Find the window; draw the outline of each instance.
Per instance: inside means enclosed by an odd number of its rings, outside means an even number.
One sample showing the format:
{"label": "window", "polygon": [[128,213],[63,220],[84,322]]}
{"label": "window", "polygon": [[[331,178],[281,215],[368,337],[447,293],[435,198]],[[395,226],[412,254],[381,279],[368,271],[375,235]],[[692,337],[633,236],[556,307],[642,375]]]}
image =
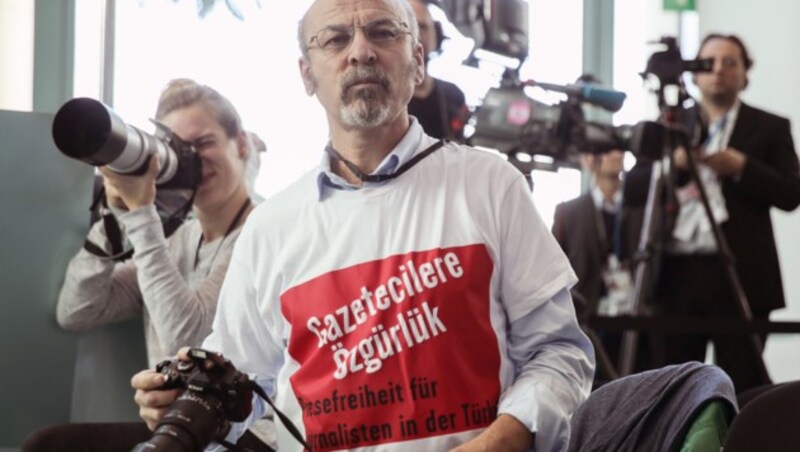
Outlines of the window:
{"label": "window", "polygon": [[0,2],[0,68],[0,109],[24,111],[31,111],[33,104],[34,30],[34,3],[29,0],[5,0]]}

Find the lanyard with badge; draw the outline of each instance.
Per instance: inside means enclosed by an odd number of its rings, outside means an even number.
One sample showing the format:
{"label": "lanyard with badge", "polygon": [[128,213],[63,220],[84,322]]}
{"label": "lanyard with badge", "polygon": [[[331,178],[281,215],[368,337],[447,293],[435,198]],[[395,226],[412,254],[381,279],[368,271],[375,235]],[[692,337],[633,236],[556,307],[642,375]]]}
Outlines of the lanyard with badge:
{"label": "lanyard with badge", "polygon": [[[690,242],[696,239],[699,234],[711,234],[711,225],[701,203],[699,188],[695,181],[675,191],[681,207],[672,235],[675,239],[685,242]],[[728,214],[719,179],[714,171],[707,167],[701,165],[698,169],[698,176],[705,189],[715,222],[719,224],[727,220]],[[734,110],[730,110],[710,127],[709,135],[702,147],[702,156],[707,157],[722,151],[727,148],[730,135],[732,130]]]}
{"label": "lanyard with badge", "polygon": [[621,216],[621,203],[617,202],[614,207],[613,224],[613,230],[608,232],[603,216],[603,207],[594,209],[595,213],[595,221],[599,239],[601,251],[606,258],[606,263],[601,271],[601,275],[606,289],[599,301],[597,309],[597,314],[605,316],[616,316],[629,313],[632,307],[630,294],[633,287],[629,263],[622,261]]}

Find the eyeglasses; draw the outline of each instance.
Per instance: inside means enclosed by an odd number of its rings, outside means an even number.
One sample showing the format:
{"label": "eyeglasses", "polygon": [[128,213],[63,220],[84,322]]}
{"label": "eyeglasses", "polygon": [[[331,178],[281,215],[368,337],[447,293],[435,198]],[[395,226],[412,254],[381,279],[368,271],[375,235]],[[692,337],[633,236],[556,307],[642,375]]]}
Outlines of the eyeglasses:
{"label": "eyeglasses", "polygon": [[402,35],[411,33],[407,24],[393,19],[379,19],[360,26],[352,25],[331,25],[324,28],[317,32],[317,34],[311,37],[308,44],[309,49],[313,48],[316,40],[316,47],[324,51],[335,52],[341,51],[349,46],[353,39],[357,28],[361,29],[367,40],[373,44],[380,46],[387,46],[398,40]]}

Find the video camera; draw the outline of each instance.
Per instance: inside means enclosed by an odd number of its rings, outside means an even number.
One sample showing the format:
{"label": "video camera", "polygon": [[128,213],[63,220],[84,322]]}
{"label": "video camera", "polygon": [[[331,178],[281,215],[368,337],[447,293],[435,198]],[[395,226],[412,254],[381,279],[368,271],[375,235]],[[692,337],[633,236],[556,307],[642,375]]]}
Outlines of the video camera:
{"label": "video camera", "polygon": [[55,116],[52,127],[52,133],[54,142],[60,151],[68,157],[79,160],[94,166],[106,165],[112,170],[120,174],[139,175],[147,171],[150,158],[154,156],[160,160],[160,171],[155,180],[159,188],[174,189],[195,189],[202,179],[201,161],[193,145],[182,140],[166,126],[154,120],[157,130],[154,136],[124,122],[111,108],[99,101],[89,98],[75,98],[62,105]]}
{"label": "video camera", "polygon": [[[570,85],[556,85],[531,81],[521,81],[516,69],[506,69],[499,87],[490,89],[485,96],[482,104],[476,108],[474,132],[468,139],[469,144],[492,148],[506,154],[510,162],[526,173],[533,169],[554,169],[558,166],[579,167],[579,153],[604,153],[616,149],[629,151],[638,158],[656,159],[661,156],[667,131],[663,122],[641,121],[637,124],[617,126],[586,120],[583,109],[584,104],[597,106],[609,112],[619,111],[626,96],[622,92],[600,88],[590,83],[580,82]],[[659,79],[659,104],[664,104],[664,89],[672,84],[679,87],[676,104],[681,105],[688,98],[681,80],[681,73],[709,71],[713,68],[713,59],[683,60],[674,38],[665,36],[658,42],[667,48],[652,54],[641,76],[653,75]],[[693,147],[702,142],[705,131],[704,122],[695,108],[695,116],[681,124],[671,124]],[[523,90],[531,86],[566,94],[567,100],[554,105],[545,104],[529,97]],[[537,163],[532,156],[548,156],[553,162]]]}
{"label": "video camera", "polygon": [[[593,84],[580,82],[572,85],[558,85],[519,80],[516,70],[507,69],[499,86],[488,91],[481,105],[476,108],[474,132],[468,139],[471,145],[493,148],[507,155],[509,161],[524,172],[528,172],[532,169],[554,169],[559,166],[579,167],[579,154],[583,152],[598,153],[608,152],[614,149],[629,150],[637,155],[647,152],[649,144],[659,141],[661,133],[654,124],[646,123],[618,126],[586,120],[583,108],[584,104],[594,105],[609,111],[620,110],[626,96],[622,92],[600,88]],[[537,101],[526,94],[524,88],[538,86],[546,90],[564,93],[568,96],[565,101],[552,105]],[[547,156],[552,162],[538,163],[533,160],[532,156]]]}
{"label": "video camera", "polygon": [[707,72],[712,71],[714,62],[713,58],[689,60],[683,60],[675,38],[674,37],[664,36],[657,42],[667,47],[663,50],[652,54],[647,63],[646,68],[642,75],[654,75],[660,80],[662,88],[669,85],[682,85],[681,80],[681,75],[685,72]]}
{"label": "video camera", "polygon": [[248,376],[236,370],[229,360],[224,359],[222,355],[193,347],[189,352],[190,361],[168,360],[158,363],[156,370],[166,377],[163,389],[182,388],[186,390],[171,406],[159,422],[150,440],[136,446],[133,450],[137,452],[152,451],[195,451],[204,449],[213,439],[222,439],[229,431],[231,421],[238,422],[245,421],[252,409],[252,396],[255,384]]}

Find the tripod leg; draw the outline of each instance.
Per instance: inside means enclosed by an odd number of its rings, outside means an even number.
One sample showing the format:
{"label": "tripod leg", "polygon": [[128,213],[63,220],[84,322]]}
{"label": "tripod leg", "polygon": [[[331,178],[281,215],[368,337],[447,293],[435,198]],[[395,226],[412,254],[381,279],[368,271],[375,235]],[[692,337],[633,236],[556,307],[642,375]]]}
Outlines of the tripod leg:
{"label": "tripod leg", "polygon": [[[669,161],[666,157],[659,161],[652,162],[650,181],[643,222],[640,235],[638,250],[635,257],[634,284],[631,294],[631,315],[636,316],[643,315],[646,296],[649,292],[649,287],[651,283],[651,275],[654,262],[659,256],[660,250],[659,226],[663,217],[661,202],[664,185],[663,173],[669,168]],[[634,330],[624,332],[620,352],[619,374],[623,376],[628,375],[633,372],[639,337],[639,332]]]}
{"label": "tripod leg", "polygon": [[[720,227],[714,219],[705,186],[700,178],[695,159],[691,152],[687,152],[689,167],[693,180],[697,185],[704,211],[707,218],[712,227],[713,234],[726,276],[734,294],[734,301],[739,314],[744,320],[753,321],[752,311],[734,266],[734,258]],[[748,344],[755,357],[754,363],[763,382],[767,383],[771,381],[763,359],[762,353],[764,346],[763,341],[757,333],[751,333],[748,337]]]}
{"label": "tripod leg", "polygon": [[614,380],[620,377],[615,367],[602,342],[595,332],[591,328],[583,327],[584,333],[588,336],[594,347],[595,351],[598,370],[602,372],[609,380]]}

